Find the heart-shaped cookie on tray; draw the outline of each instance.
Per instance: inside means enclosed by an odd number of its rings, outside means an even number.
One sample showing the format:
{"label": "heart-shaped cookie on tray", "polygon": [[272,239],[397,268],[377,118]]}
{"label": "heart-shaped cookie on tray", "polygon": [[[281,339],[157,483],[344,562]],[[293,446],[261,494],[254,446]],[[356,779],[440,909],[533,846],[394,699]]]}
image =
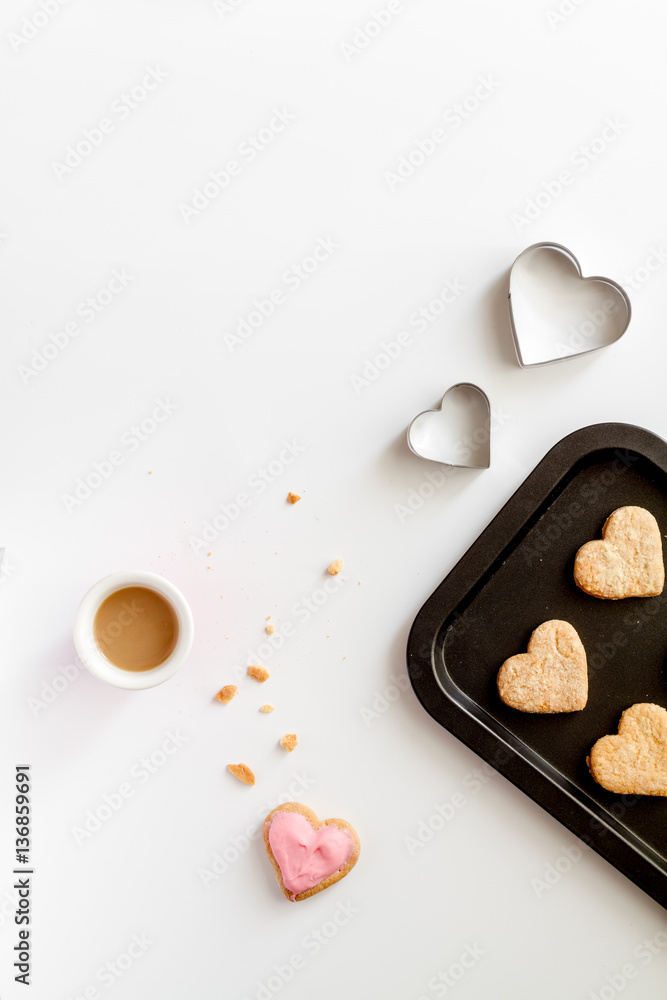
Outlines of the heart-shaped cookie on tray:
{"label": "heart-shaped cookie on tray", "polygon": [[351,825],[342,819],[332,818],[321,821],[311,809],[297,802],[289,802],[276,807],[266,818],[263,829],[264,844],[279,884],[286,898],[292,901],[300,901],[319,892],[338,881],[350,872],[359,858],[360,848],[359,837]]}
{"label": "heart-shaped cookie on tray", "polygon": [[540,625],[532,634],[525,653],[512,656],[503,663],[497,677],[498,692],[503,702],[510,707],[526,713],[560,713],[578,711],[585,707],[588,694],[588,682],[586,652],[578,634],[570,623],[559,620],[550,620]]}
{"label": "heart-shaped cookie on tray", "polygon": [[660,529],[654,516],[642,507],[627,506],[616,509],[606,520],[602,529],[602,539],[587,542],[577,551],[574,568],[574,580],[578,587],[588,594],[602,599],[617,600],[632,597],[649,597],[659,595],[663,590],[665,576]]}
{"label": "heart-shaped cookie on tray", "polygon": [[590,772],[595,781],[609,791],[621,794],[667,796],[667,709],[651,703],[638,703],[624,711],[619,722],[617,735],[604,736],[595,743],[587,760]]}

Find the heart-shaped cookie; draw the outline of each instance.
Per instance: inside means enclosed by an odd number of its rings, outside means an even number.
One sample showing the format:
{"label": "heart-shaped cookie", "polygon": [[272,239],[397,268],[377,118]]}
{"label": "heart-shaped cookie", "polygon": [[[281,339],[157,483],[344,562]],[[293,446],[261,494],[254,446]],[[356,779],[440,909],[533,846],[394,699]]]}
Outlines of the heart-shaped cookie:
{"label": "heart-shaped cookie", "polygon": [[490,404],[487,396],[480,388],[470,383],[457,383],[449,388],[443,397],[438,408],[420,413],[411,423],[408,430],[408,443],[411,450],[420,457],[442,464],[458,468],[485,469],[490,466]]}
{"label": "heart-shaped cookie", "polygon": [[321,891],[347,875],[357,862],[360,851],[360,843],[357,833],[345,820],[333,818],[322,821],[307,807],[297,802],[290,802],[276,807],[266,818],[263,829],[265,847],[284,895],[291,901],[300,901]]}
{"label": "heart-shaped cookie", "polygon": [[514,709],[529,713],[557,713],[578,711],[586,706],[588,691],[587,661],[584,647],[575,629],[567,621],[551,620],[540,625],[532,634],[525,654],[518,654],[507,659],[500,668],[497,679],[498,692],[503,702]]}
{"label": "heart-shaped cookie", "polygon": [[654,516],[642,507],[626,506],[617,509],[608,517],[602,529],[602,539],[587,542],[578,551],[575,558],[574,579],[578,587],[590,595],[603,599],[616,600],[631,597],[649,597],[659,595],[663,590],[665,576],[660,529]]}
{"label": "heart-shaped cookie", "polygon": [[590,772],[595,781],[607,790],[620,794],[667,796],[667,709],[651,703],[638,703],[623,711],[618,728],[618,735],[601,737],[594,745],[587,760]]}
{"label": "heart-shaped cookie", "polygon": [[518,256],[511,269],[509,295],[510,320],[518,361],[524,369],[586,354],[616,342],[626,332],[631,316],[630,301],[624,289],[611,279],[596,277],[583,277],[578,260],[566,247],[553,243],[541,243],[529,247]]}

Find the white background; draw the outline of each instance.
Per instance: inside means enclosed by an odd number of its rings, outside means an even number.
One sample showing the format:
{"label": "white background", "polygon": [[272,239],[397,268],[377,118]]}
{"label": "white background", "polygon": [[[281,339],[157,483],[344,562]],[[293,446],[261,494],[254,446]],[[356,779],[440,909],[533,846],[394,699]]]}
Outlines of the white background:
{"label": "white background", "polygon": [[[553,3],[404,1],[375,39],[356,33],[381,6],[342,0],[238,0],[235,7],[198,0],[72,0],[24,40],[39,6],[31,0],[5,0],[2,11],[2,410],[2,660],[3,795],[11,817],[13,765],[32,764],[34,826],[33,987],[12,983],[12,820],[1,825],[0,988],[3,997],[198,1000],[266,997],[265,983],[296,954],[304,965],[277,994],[288,998],[413,1000],[441,995],[428,982],[454,965],[467,947],[484,954],[446,994],[459,998],[664,997],[667,947],[646,961],[643,939],[664,941],[665,911],[590,851],[541,896],[534,885],[577,839],[499,775],[475,786],[478,758],[426,716],[410,690],[369,720],[395,678],[404,678],[406,634],[419,607],[546,451],[565,434],[588,423],[629,420],[666,436],[664,326],[667,268],[653,252],[665,246],[665,14],[661,3],[585,0],[557,21]],[[157,570],[181,588],[193,608],[197,639],[188,666],[165,686],[138,694],[111,689],[81,670],[65,688],[63,669],[74,662],[71,626],[81,595],[103,574],[125,568]],[[604,352],[541,370],[521,371],[515,360],[506,315],[507,269],[521,248],[543,239],[564,243],[580,258],[584,273],[608,275],[629,287],[635,315],[625,339]],[[301,798],[321,815],[347,817],[362,837],[362,857],[349,879],[295,906],[280,894],[258,838],[216,879],[201,876],[304,773],[312,783]],[[433,468],[407,451],[408,422],[460,379],[481,384],[501,417],[489,472],[457,472],[413,514],[400,513]],[[225,338],[323,238],[340,245],[249,339],[230,349]],[[273,676],[264,687],[242,679],[237,700],[225,708],[211,697],[255,661],[267,615],[296,629],[280,651],[263,659]],[[214,172],[236,157],[243,170],[188,224],[182,209]],[[391,190],[386,175],[439,125],[447,138],[413,175]],[[458,792],[466,803],[429,842],[411,854],[405,840]],[[448,279],[466,288],[422,333],[409,325],[410,315],[436,297]],[[362,386],[352,378],[404,329],[413,340],[380,376]],[[68,511],[64,498],[115,449],[124,459],[111,476]],[[253,502],[198,552],[191,539],[241,492]],[[127,781],[133,793],[100,829],[79,843],[75,830]],[[78,308],[123,268],[133,279],[90,323]],[[272,120],[275,107],[294,118],[251,163],[238,148]],[[54,167],[105,117],[114,124],[99,146],[66,172]],[[168,75],[129,115],[112,110],[149,69]],[[337,557],[344,559],[344,585],[313,613],[303,611]],[[260,495],[253,473],[279,461],[284,440],[304,450]],[[481,78],[494,80],[493,91],[458,127],[442,116],[475,92]],[[169,731],[187,739],[145,783],[137,762],[159,750]],[[574,181],[526,223],[526,204],[566,168]],[[38,372],[25,372],[55,335],[77,319],[79,332]],[[122,957],[135,934],[153,942],[120,978],[97,972]],[[175,404],[174,412],[135,448],[133,430],[163,399]],[[307,935],[330,922],[343,902],[355,913],[317,953]],[[611,118],[623,125],[592,160],[584,154]],[[254,768],[258,783],[248,789],[225,770],[239,760]],[[297,732],[300,746],[290,756],[276,745],[284,732]],[[619,970],[629,962],[637,973],[626,985]],[[294,508],[284,501],[289,489],[304,496]]]}

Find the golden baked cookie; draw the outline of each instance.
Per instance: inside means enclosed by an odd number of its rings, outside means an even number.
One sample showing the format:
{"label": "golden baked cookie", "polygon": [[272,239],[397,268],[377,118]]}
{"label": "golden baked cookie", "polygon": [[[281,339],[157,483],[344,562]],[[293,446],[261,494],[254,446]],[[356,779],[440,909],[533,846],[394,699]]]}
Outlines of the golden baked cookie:
{"label": "golden baked cookie", "polygon": [[557,713],[578,711],[586,706],[588,691],[587,663],[585,649],[574,627],[566,621],[550,620],[540,625],[532,634],[525,653],[512,656],[503,663],[497,677],[498,692],[502,701],[510,707],[526,713]]}
{"label": "golden baked cookie", "polygon": [[298,802],[288,802],[273,809],[265,819],[263,833],[265,847],[279,884],[286,898],[292,901],[300,901],[321,891],[346,876],[358,861],[360,850],[360,839],[353,827],[344,820],[336,818],[320,821],[313,811]]}
{"label": "golden baked cookie", "polygon": [[625,506],[617,509],[608,517],[602,529],[602,539],[587,542],[578,551],[575,558],[574,579],[578,587],[590,595],[603,599],[616,600],[631,597],[649,597],[658,595],[663,591],[665,577],[660,529],[654,516],[644,508],[633,506]]}
{"label": "golden baked cookie", "polygon": [[623,712],[619,723],[617,735],[604,736],[595,743],[587,760],[590,772],[595,781],[607,790],[620,794],[667,796],[667,710],[655,704],[638,702]]}

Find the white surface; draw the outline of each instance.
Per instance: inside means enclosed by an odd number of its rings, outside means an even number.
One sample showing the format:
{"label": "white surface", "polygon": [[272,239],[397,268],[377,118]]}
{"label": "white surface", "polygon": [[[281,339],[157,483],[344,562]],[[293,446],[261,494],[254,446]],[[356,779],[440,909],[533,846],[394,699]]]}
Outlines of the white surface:
{"label": "white surface", "polygon": [[[553,4],[404,2],[385,29],[356,54],[341,48],[382,3],[241,0],[225,3],[110,0],[66,5],[15,52],[8,36],[39,8],[32,0],[6,0],[3,9],[3,201],[0,220],[3,287],[2,582],[4,799],[11,804],[13,765],[29,762],[34,774],[33,1000],[109,996],[114,1000],[256,997],[274,970],[299,954],[305,964],[278,994],[290,1000],[435,997],[428,981],[451,967],[468,946],[485,952],[448,993],[458,998],[613,997],[621,967],[632,962],[637,974],[621,991],[628,1000],[664,997],[667,947],[652,956],[641,944],[667,927],[664,911],[596,855],[588,852],[540,898],[531,885],[576,842],[566,830],[500,776],[474,775],[481,761],[427,717],[409,690],[374,719],[367,712],[404,672],[407,631],[421,604],[550,446],[575,428],[605,420],[632,421],[667,436],[665,404],[665,11],[659,3],[584,2],[551,26]],[[35,716],[35,703],[73,660],[72,621],[82,593],[105,573],[129,567],[161,572],[183,590],[194,611],[197,632],[191,661],[172,681],[152,691],[124,693],[81,673]],[[635,316],[626,337],[605,352],[549,368],[522,372],[514,357],[506,315],[506,270],[523,246],[549,239],[573,249],[585,273],[606,275],[628,286]],[[293,907],[279,893],[259,841],[206,888],[199,875],[304,772],[313,784],[297,796],[321,814],[348,817],[362,836],[362,859],[348,880]],[[452,474],[418,510],[405,514],[408,501],[434,467],[408,452],[404,429],[456,380],[481,384],[495,407],[492,469]],[[247,679],[228,708],[211,698],[258,656],[266,616],[295,632],[266,663],[273,675],[264,688]],[[179,207],[232,159],[239,164],[226,189],[186,225]],[[98,148],[59,180],[52,167],[104,117],[111,123]],[[79,846],[72,831],[122,785],[131,791],[109,821]],[[431,841],[411,856],[405,843],[443,802],[465,803]],[[27,994],[10,979],[15,928],[7,916],[0,927],[0,991],[4,1000]],[[275,308],[260,328],[230,351],[224,338],[272,291]],[[248,501],[234,522],[195,552],[189,542],[226,505]],[[62,499],[114,451],[113,473],[79,506]],[[403,182],[384,176],[436,129],[432,155]],[[72,324],[57,357],[26,383],[19,373],[52,336]],[[0,839],[2,916],[11,910],[12,829],[5,820]],[[135,934],[153,942],[120,978],[97,971],[124,953]],[[344,559],[344,584],[312,613],[329,562]],[[356,912],[316,954],[312,936],[349,902]],[[150,776],[141,763],[177,731],[186,741]],[[371,382],[368,362],[405,331],[399,356]],[[150,68],[154,87],[140,106],[124,113],[123,97]],[[557,180],[563,190],[525,226],[516,216]],[[238,784],[224,768],[235,760],[250,763],[259,779],[253,789]],[[114,301],[97,315],[79,304],[111,283]],[[273,141],[251,160],[247,138],[272,126]],[[320,260],[306,282],[293,269],[317,247]],[[133,429],[156,409],[162,421],[142,442]],[[301,742],[291,756],[276,746],[278,737],[293,730]],[[455,108],[478,89],[477,108],[464,120]],[[289,489],[304,495],[294,508],[284,501]]]}

